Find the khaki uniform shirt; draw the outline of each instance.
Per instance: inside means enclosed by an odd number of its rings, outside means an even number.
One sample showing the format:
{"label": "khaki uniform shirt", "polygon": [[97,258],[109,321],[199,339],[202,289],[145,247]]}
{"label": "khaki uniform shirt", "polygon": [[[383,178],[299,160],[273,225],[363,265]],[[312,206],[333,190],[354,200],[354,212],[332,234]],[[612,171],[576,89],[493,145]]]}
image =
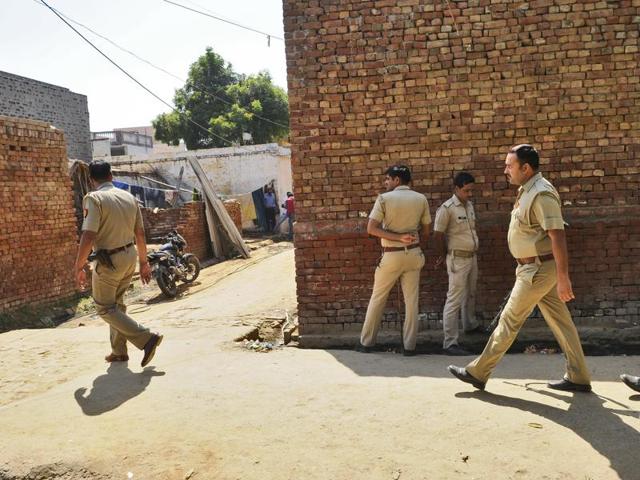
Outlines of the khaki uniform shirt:
{"label": "khaki uniform shirt", "polygon": [[440,206],[436,213],[434,228],[435,231],[445,233],[447,241],[447,249],[449,252],[453,250],[463,250],[469,252],[477,252],[479,244],[476,228],[476,218],[473,205],[469,200],[464,205],[455,194]]}
{"label": "khaki uniform shirt", "polygon": [[[418,233],[421,226],[431,224],[431,219],[428,202],[424,195],[414,191],[405,185],[400,185],[392,191],[379,195],[369,216],[369,218],[382,223],[382,227],[386,230],[396,233]],[[383,247],[402,247],[406,245],[398,241],[393,241],[382,238],[381,243]]]}
{"label": "khaki uniform shirt", "polygon": [[83,198],[83,206],[85,214],[82,230],[91,231],[97,233],[94,245],[95,250],[104,249],[113,249],[121,247],[135,241],[135,229],[143,227],[142,217],[138,203],[134,196],[124,190],[114,187],[110,181],[100,185],[97,190],[89,193]]}
{"label": "khaki uniform shirt", "polygon": [[548,230],[564,230],[564,225],[559,194],[550,182],[543,177],[541,173],[537,173],[523,185],[519,188],[517,198],[511,216],[508,234],[508,243],[511,254],[516,258],[522,258],[546,255],[552,252],[551,240],[548,234]]}

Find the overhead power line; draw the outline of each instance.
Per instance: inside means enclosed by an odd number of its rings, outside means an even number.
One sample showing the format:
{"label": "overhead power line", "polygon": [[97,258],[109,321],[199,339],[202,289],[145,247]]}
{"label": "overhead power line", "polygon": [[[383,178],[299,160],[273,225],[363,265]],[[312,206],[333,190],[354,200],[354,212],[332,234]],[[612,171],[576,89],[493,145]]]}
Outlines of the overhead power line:
{"label": "overhead power line", "polygon": [[[165,74],[186,84],[186,79],[182,78],[151,62],[115,42],[78,21],[71,18],[59,10],[44,4],[50,9],[68,21],[77,25],[109,43],[140,61]],[[226,87],[224,86],[219,88],[213,93],[197,83],[194,83],[194,90],[206,95],[232,107],[233,103],[217,96],[217,94],[223,91]],[[252,116],[264,121],[283,128],[289,128],[288,126],[269,119],[251,111]],[[39,0],[33,0],[36,4],[43,6],[43,2]]]}
{"label": "overhead power line", "polygon": [[104,53],[81,33],[76,29],[54,9],[45,2],[45,0],[40,0],[40,2],[52,11],[57,17],[100,54],[124,74],[156,99],[168,107],[173,111],[183,116],[186,120],[207,133],[223,141],[231,146],[235,146],[233,142],[221,136],[201,125],[179,111],[170,103],[166,101],[159,96],[139,81]]}
{"label": "overhead power line", "polygon": [[218,16],[192,8],[182,4],[169,0],[163,0],[164,2],[207,17],[230,24],[240,28],[260,34],[266,37],[269,45],[270,45],[270,40],[273,39],[284,41],[284,38],[261,31],[241,24],[233,21],[228,20]]}

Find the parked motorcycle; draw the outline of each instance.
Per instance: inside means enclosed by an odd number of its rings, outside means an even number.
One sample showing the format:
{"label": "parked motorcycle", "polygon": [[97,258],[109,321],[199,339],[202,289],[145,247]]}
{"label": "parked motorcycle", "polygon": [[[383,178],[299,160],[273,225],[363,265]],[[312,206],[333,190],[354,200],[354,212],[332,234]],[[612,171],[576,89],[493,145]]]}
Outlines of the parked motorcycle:
{"label": "parked motorcycle", "polygon": [[166,243],[161,246],[159,250],[149,252],[147,256],[149,262],[152,269],[153,275],[157,282],[159,287],[164,294],[173,299],[178,294],[177,282],[191,283],[196,280],[200,272],[200,261],[194,254],[188,253],[184,253],[187,243],[185,239],[173,229],[166,238]]}

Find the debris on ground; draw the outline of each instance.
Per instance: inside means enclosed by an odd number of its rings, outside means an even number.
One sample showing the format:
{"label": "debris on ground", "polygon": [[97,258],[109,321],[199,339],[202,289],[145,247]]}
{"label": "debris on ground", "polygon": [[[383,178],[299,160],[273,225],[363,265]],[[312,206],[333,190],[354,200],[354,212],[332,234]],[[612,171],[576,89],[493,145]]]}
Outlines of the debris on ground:
{"label": "debris on ground", "polygon": [[533,427],[531,428],[542,429],[543,427],[543,425],[539,423],[534,422],[530,422],[529,424],[528,422],[528,426]]}
{"label": "debris on ground", "polygon": [[400,477],[402,472],[400,469],[397,469],[393,474],[393,480],[399,480]]}
{"label": "debris on ground", "polygon": [[469,456],[467,455],[465,455],[462,457],[462,461],[465,463],[467,463],[467,462],[469,458]]}
{"label": "debris on ground", "polygon": [[188,480],[194,475],[195,471],[192,467],[186,474],[185,473],[184,480]]}
{"label": "debris on ground", "polygon": [[259,340],[248,340],[244,339],[244,346],[246,349],[258,352],[268,352],[278,348],[282,347],[282,344],[276,344],[276,343]]}
{"label": "debris on ground", "polygon": [[547,348],[539,347],[534,344],[533,344],[526,347],[524,353],[527,354],[557,354],[559,351],[555,348]]}

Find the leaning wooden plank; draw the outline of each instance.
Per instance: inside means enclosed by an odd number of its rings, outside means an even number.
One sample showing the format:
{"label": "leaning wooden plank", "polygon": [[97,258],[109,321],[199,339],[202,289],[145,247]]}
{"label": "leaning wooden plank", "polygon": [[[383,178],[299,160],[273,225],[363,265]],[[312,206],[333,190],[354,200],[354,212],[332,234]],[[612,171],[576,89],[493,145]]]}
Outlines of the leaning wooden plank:
{"label": "leaning wooden plank", "polygon": [[215,258],[220,258],[224,257],[224,251],[222,243],[218,229],[216,226],[215,217],[214,213],[213,208],[207,198],[205,198],[205,212],[207,223],[208,228]]}
{"label": "leaning wooden plank", "polygon": [[229,239],[236,247],[239,253],[245,258],[249,258],[250,254],[249,250],[244,241],[241,235],[225,208],[223,204],[217,196],[213,187],[197,159],[189,156],[188,160],[192,168],[203,188],[204,193],[211,205]]}

